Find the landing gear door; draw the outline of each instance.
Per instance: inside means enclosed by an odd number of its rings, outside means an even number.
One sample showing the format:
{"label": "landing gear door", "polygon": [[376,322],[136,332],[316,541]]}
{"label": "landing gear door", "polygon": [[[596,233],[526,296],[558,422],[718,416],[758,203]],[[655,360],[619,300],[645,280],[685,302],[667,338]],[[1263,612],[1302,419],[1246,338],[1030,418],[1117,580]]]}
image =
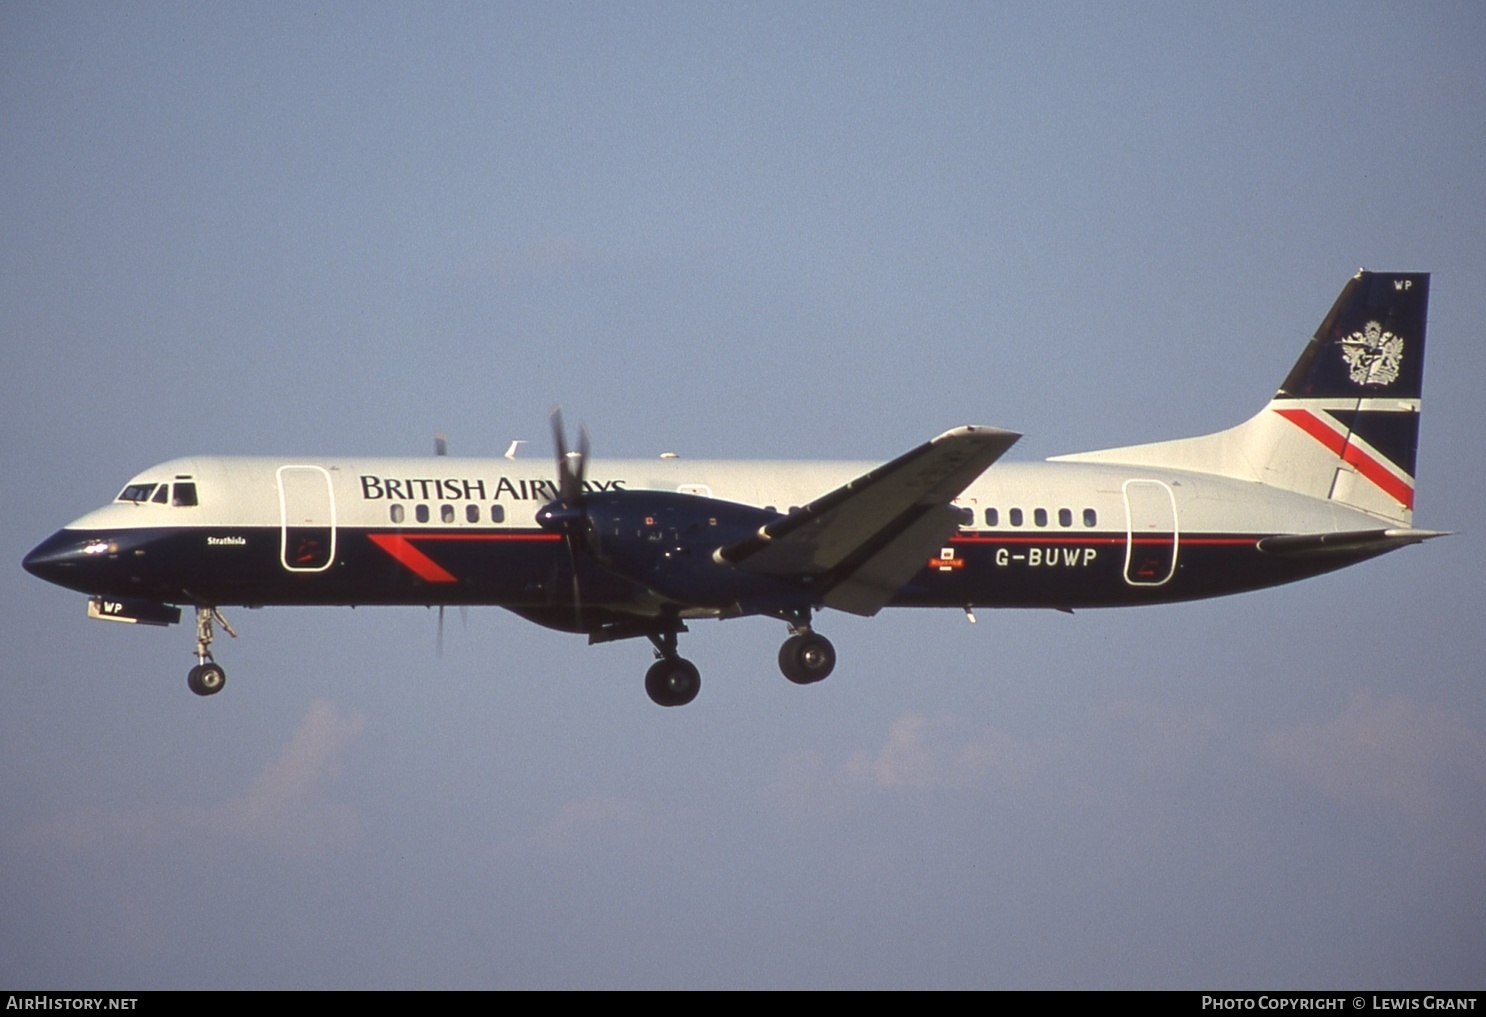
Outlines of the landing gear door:
{"label": "landing gear door", "polygon": [[1176,505],[1173,493],[1165,483],[1157,480],[1128,480],[1123,485],[1127,516],[1127,550],[1125,581],[1132,586],[1161,586],[1170,580],[1175,571],[1179,540]]}
{"label": "landing gear door", "polygon": [[334,501],[330,475],[319,466],[290,465],[278,468],[277,478],[281,511],[281,563],[286,570],[297,572],[319,572],[329,568],[334,559],[336,539]]}

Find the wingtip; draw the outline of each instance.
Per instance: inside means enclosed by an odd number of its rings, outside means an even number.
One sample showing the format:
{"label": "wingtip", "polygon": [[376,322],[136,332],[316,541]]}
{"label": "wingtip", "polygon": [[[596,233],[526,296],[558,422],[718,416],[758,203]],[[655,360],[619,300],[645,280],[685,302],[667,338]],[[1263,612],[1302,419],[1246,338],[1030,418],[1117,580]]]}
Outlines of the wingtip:
{"label": "wingtip", "polygon": [[1002,428],[985,425],[963,425],[945,432],[936,438],[935,441],[966,436],[973,436],[994,439],[1009,439],[1013,442],[1023,437],[1021,433]]}

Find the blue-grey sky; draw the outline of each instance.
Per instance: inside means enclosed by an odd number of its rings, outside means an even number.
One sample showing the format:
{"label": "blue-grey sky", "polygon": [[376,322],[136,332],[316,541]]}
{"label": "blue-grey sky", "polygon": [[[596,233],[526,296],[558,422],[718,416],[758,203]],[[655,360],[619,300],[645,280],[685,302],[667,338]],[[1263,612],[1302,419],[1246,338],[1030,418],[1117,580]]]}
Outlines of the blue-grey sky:
{"label": "blue-grey sky", "polygon": [[[0,585],[0,984],[40,987],[1481,987],[1486,980],[1486,649],[1481,324],[1486,315],[1486,16],[1477,4],[145,4],[7,3],[0,10],[0,462],[6,482]],[[831,680],[802,690],[777,674],[778,622],[697,623],[682,644],[706,683],[691,707],[661,711],[641,691],[645,644],[590,646],[489,607],[450,617],[441,658],[425,609],[228,611],[242,638],[218,644],[230,686],[211,701],[187,693],[191,632],[92,624],[82,599],[22,573],[24,551],[153,463],[189,453],[423,454],[442,429],[456,454],[495,455],[528,438],[534,475],[547,474],[546,411],[557,401],[592,429],[596,455],[885,459],[962,422],[1024,431],[1017,459],[1221,429],[1262,406],[1357,266],[1434,273],[1417,523],[1461,534],[1294,587],[1194,605],[1112,612],[898,612],[817,620],[842,654]]]}

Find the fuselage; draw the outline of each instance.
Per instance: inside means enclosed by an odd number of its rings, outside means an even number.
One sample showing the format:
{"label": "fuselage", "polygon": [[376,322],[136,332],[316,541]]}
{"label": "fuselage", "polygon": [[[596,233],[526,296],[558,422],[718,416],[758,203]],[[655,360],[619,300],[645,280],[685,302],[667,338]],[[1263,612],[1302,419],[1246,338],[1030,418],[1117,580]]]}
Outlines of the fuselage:
{"label": "fuselage", "polygon": [[[577,568],[592,619],[609,610],[642,614],[671,609],[686,617],[727,613],[723,604],[675,603],[573,555],[561,535],[539,528],[534,516],[558,494],[547,465],[536,459],[197,457],[166,462],[136,475],[115,501],[69,524],[27,557],[27,568],[44,578],[91,595],[202,605],[495,604],[537,619],[569,598]],[[1380,526],[1378,518],[1343,505],[1240,480],[1195,472],[1074,463],[999,463],[964,490],[954,503],[965,521],[890,602],[891,606],[1026,607],[1077,608],[1163,602],[1213,596],[1296,580],[1370,557],[1379,549],[1321,556],[1278,556],[1259,549],[1259,540],[1276,535],[1356,531]],[[663,459],[592,462],[584,486],[587,491],[677,491],[782,515],[867,472],[874,463],[842,461],[706,461]],[[714,519],[715,533],[672,533],[659,517],[644,539],[719,546],[738,536]],[[559,610],[559,627],[573,627]]]}
{"label": "fuselage", "polygon": [[95,618],[170,625],[194,607],[198,664],[187,677],[194,693],[214,695],[226,680],[209,647],[223,605],[498,605],[548,627],[587,634],[591,642],[648,638],[658,658],[645,677],[647,693],[661,706],[684,705],[697,695],[700,672],[677,651],[690,619],[766,616],[790,626],[778,663],[791,682],[812,685],[832,673],[836,651],[811,621],[825,607],[868,617],[886,606],[1080,608],[1137,605],[1210,597],[1300,580],[1442,534],[1412,528],[1429,276],[1361,271],[1350,279],[1273,398],[1246,422],[1209,435],[1075,454],[1028,465],[1000,461],[1020,435],[983,424],[953,428],[886,462],[795,461],[591,460],[585,433],[571,453],[554,412],[555,471],[540,459],[198,457],[165,462],[134,477],[115,500],[52,535],[25,558],[25,568],[44,579],[88,594]]}

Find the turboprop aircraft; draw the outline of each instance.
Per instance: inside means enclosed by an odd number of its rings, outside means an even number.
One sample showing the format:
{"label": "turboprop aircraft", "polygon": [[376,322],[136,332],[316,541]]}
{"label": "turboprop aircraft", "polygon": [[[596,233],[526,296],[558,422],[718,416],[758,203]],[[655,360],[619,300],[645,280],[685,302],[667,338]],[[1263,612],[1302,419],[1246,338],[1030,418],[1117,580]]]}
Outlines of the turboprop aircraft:
{"label": "turboprop aircraft", "polygon": [[397,459],[196,457],[165,462],[133,477],[113,502],[81,517],[42,542],[23,561],[31,574],[89,595],[89,615],[106,620],[162,625],[180,621],[182,605],[195,609],[197,661],[187,683],[200,696],[221,691],[226,676],[210,649],[222,605],[498,605],[543,626],[587,635],[590,643],[644,637],[656,651],[644,685],[656,704],[675,707],[692,701],[701,687],[698,669],[678,654],[678,637],[694,619],[766,616],[789,625],[778,663],[789,680],[808,685],[831,674],[837,654],[811,621],[825,607],[870,617],[885,607],[986,607],[1082,608],[1155,604],[1254,590],[1323,573],[1442,534],[1412,527],[1429,275],[1359,271],[1347,284],[1273,399],[1245,423],[1211,435],[1055,457],[1044,463],[999,463],[1019,434],[982,425],[954,428],[884,464],[841,462],[716,462],[679,459],[593,461],[586,430],[571,451],[555,411],[556,476],[535,476],[517,459]]}

